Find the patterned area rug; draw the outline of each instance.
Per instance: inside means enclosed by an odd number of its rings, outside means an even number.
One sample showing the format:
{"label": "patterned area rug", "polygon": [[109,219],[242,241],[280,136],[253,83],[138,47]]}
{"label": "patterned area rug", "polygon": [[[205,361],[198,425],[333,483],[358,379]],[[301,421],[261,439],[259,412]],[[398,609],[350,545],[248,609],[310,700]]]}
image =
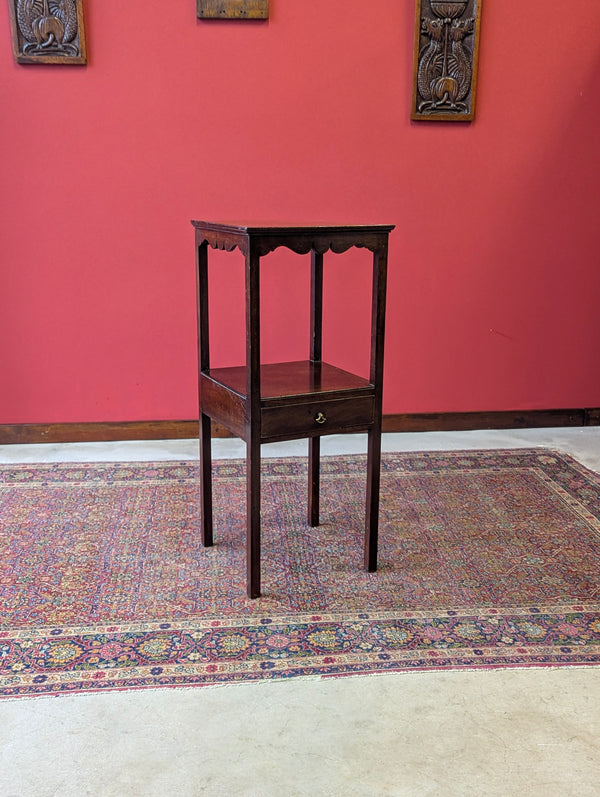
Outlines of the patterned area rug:
{"label": "patterned area rug", "polygon": [[326,676],[428,669],[600,664],[600,478],[565,455],[539,450],[394,454],[383,457],[379,571],[368,575],[362,567],[365,457],[323,458],[322,525],[313,529],[306,524],[306,460],[298,459],[263,460],[263,597],[252,602],[245,595],[245,462],[224,460],[214,465],[215,547],[203,550],[198,535],[198,471],[196,462],[165,463],[24,465],[0,467],[0,695],[5,697],[90,691],[211,684],[310,675]]}

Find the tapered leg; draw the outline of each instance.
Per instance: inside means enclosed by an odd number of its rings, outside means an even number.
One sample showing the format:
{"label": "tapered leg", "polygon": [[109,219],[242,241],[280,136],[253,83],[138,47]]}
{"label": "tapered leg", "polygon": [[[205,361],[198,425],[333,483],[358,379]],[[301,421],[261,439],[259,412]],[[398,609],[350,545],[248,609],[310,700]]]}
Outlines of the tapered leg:
{"label": "tapered leg", "polygon": [[[211,422],[209,417],[202,412],[202,396],[201,381],[199,378],[199,417],[200,475],[200,498],[201,532],[203,546],[211,546],[213,542],[212,513],[212,475],[211,452]],[[208,371],[210,365],[209,346],[208,301],[208,265],[207,244],[203,243],[197,250],[197,311],[198,333],[198,354],[199,376],[204,372]]]}
{"label": "tapered leg", "polygon": [[373,272],[371,326],[371,353],[370,380],[375,388],[375,405],[374,422],[368,434],[366,516],[364,555],[365,567],[370,572],[376,571],[377,567],[381,452],[383,370],[386,283],[387,279],[387,236],[381,247],[373,253]]}
{"label": "tapered leg", "polygon": [[246,395],[247,399],[246,416],[247,494],[247,593],[250,598],[259,598],[261,589],[260,544],[261,540],[260,521],[261,487],[260,481],[261,445],[261,395],[260,380],[261,376],[260,349],[260,255],[250,244],[246,257]]}
{"label": "tapered leg", "polygon": [[[310,357],[313,367],[312,371],[314,382],[313,389],[319,389],[321,377],[322,341],[323,287],[323,253],[311,250],[311,288],[310,311]],[[320,437],[313,437],[309,439],[308,460],[309,478],[308,487],[308,524],[314,527],[319,525],[320,495]]]}
{"label": "tapered leg", "polygon": [[366,510],[364,553],[365,568],[370,572],[377,571],[378,528],[379,512],[380,475],[381,455],[381,427],[368,431]]}
{"label": "tapered leg", "polygon": [[309,525],[314,527],[319,525],[320,501],[320,437],[313,437],[309,439],[308,464],[309,475],[308,494],[308,521]]}
{"label": "tapered leg", "polygon": [[211,546],[213,542],[212,513],[212,475],[211,452],[211,422],[208,416],[201,412],[200,417],[199,439],[200,445],[200,484],[201,528],[202,542],[204,546]]}
{"label": "tapered leg", "polygon": [[260,456],[261,451],[259,442],[255,439],[250,439],[247,443],[247,571],[247,593],[249,598],[256,598],[260,596],[261,587],[260,538],[260,506],[261,500],[260,467],[261,463]]}

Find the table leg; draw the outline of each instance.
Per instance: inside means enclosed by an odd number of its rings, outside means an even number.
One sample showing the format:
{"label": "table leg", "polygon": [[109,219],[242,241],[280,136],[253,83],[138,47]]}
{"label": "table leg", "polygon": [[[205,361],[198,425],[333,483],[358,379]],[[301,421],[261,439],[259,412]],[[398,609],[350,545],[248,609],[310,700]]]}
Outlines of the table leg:
{"label": "table leg", "polygon": [[256,598],[260,596],[261,586],[261,567],[260,558],[261,554],[260,547],[261,543],[260,516],[261,492],[261,453],[260,442],[255,438],[251,438],[247,443],[247,582],[247,593],[249,598]]}
{"label": "table leg", "polygon": [[200,491],[201,525],[202,542],[204,546],[212,546],[213,542],[212,513],[212,472],[211,449],[211,419],[201,412],[200,419],[199,439],[200,447]]}
{"label": "table leg", "polygon": [[[322,341],[323,289],[323,253],[317,252],[313,249],[311,253],[311,287],[310,310],[310,359],[314,366],[313,375],[315,382],[311,389],[320,389],[321,375]],[[314,527],[319,525],[320,483],[320,437],[310,437],[309,441],[308,462],[309,475],[308,496],[308,524]]]}
{"label": "table leg", "polygon": [[381,428],[368,430],[367,476],[366,505],[365,539],[364,544],[364,557],[365,567],[370,573],[377,570],[378,529],[379,511],[380,474],[381,456]]}
{"label": "table leg", "polygon": [[320,437],[309,438],[308,465],[309,476],[308,493],[308,521],[309,525],[314,527],[319,525],[320,503]]}

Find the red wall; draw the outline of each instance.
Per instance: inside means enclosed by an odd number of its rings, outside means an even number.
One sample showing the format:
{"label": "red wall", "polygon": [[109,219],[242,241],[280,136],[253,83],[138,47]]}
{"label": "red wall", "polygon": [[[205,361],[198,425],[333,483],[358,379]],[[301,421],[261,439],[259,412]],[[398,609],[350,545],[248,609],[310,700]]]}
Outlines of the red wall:
{"label": "red wall", "polygon": [[[7,10],[0,14],[0,79],[3,212],[0,216],[0,423],[180,419],[196,417],[194,254],[191,218],[397,224],[391,239],[385,407],[387,413],[600,406],[600,224],[598,218],[600,100],[600,2],[581,0],[575,7],[539,0],[486,2],[483,9],[477,117],[473,124],[410,123],[414,3],[384,0],[372,5],[361,0],[272,0],[269,22],[197,22],[194,0],[103,0],[85,3],[88,67],[25,66],[13,64]],[[268,359],[304,357],[308,349],[307,260],[282,251],[265,260],[264,355]],[[330,360],[365,370],[366,253],[326,258],[327,335],[324,350]],[[240,256],[215,253],[213,363],[234,362],[242,353]]]}

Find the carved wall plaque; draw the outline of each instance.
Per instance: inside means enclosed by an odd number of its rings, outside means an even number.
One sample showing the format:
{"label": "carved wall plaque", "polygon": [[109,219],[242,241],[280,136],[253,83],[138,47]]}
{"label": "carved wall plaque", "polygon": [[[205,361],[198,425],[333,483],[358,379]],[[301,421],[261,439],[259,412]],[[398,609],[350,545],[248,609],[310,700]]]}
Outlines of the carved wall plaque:
{"label": "carved wall plaque", "polygon": [[269,11],[268,0],[197,0],[197,18],[226,19],[266,19],[269,15]]}
{"label": "carved wall plaque", "polygon": [[9,0],[14,58],[19,63],[68,64],[86,64],[85,34],[84,30],[82,0]]}
{"label": "carved wall plaque", "polygon": [[412,110],[410,117],[414,120],[470,121],[474,118],[478,59],[481,0],[416,0],[415,42]]}

